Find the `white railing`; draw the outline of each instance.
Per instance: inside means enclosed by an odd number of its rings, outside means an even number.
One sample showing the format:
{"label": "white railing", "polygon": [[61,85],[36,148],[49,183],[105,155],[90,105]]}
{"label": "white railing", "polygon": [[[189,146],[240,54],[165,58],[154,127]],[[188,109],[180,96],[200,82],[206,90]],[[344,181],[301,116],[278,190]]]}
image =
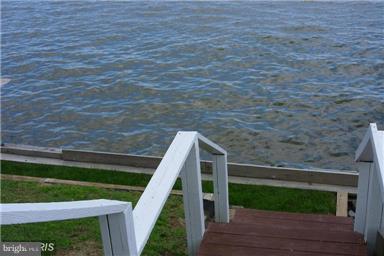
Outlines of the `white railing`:
{"label": "white railing", "polygon": [[[132,222],[125,221],[132,218],[132,206],[130,202],[125,202],[110,200],[99,199],[99,200],[76,201],[68,202],[40,203],[27,203],[1,204],[0,208],[1,214],[0,224],[2,225],[32,223],[76,219],[88,217],[99,217],[102,234],[103,244],[106,255],[136,255],[137,251],[130,245],[134,244],[132,233],[133,229]],[[105,231],[111,231],[108,233]],[[111,249],[113,248],[113,254]]]}
{"label": "white railing", "polygon": [[376,124],[371,124],[366,134],[357,151],[355,160],[358,162],[359,172],[358,190],[357,197],[356,213],[354,229],[359,233],[364,234],[364,238],[367,243],[370,256],[375,254],[377,238],[378,234],[384,230],[384,131],[378,131]]}
{"label": "white railing", "polygon": [[109,200],[98,200],[52,203],[16,204],[1,204],[1,225],[52,221],[97,216],[99,217],[104,253],[106,255],[140,255],[144,248],[155,224],[177,178],[181,175],[189,255],[196,255],[205,231],[199,151],[199,145],[213,155],[213,176],[214,192],[215,222],[229,223],[227,155],[225,150],[196,132],[178,132],[176,136],[159,165],[133,211],[131,203]]}

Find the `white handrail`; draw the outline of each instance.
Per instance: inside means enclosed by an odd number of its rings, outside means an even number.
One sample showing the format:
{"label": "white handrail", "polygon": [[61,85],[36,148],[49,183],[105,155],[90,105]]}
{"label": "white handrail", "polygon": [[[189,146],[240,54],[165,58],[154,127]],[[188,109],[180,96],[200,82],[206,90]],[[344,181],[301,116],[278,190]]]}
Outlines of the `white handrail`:
{"label": "white handrail", "polygon": [[[216,221],[221,222],[229,222],[227,172],[226,151],[222,148],[196,132],[178,132],[159,165],[142,195],[133,212],[136,235],[137,246],[139,254],[142,252],[151,232],[177,178],[181,174],[183,184],[183,193],[186,216],[186,223],[188,223],[188,218],[195,220],[187,226],[189,253],[195,254],[204,232],[204,227],[199,227],[204,224],[203,218],[201,182],[200,169],[200,161],[198,149],[200,144],[204,149],[213,154],[215,168],[213,168],[214,176],[214,190]],[[197,211],[192,216],[188,217],[188,213],[193,210]],[[188,206],[193,200],[197,201],[189,209]],[[187,159],[192,153],[194,155],[188,162]],[[185,169],[185,176],[181,171]],[[196,231],[197,227],[201,231]],[[187,165],[192,166],[190,169]]]}
{"label": "white handrail", "polygon": [[372,123],[366,133],[361,144],[359,146],[356,152],[355,161],[360,162],[374,162],[377,167],[377,178],[380,185],[383,203],[384,201],[384,131],[377,130],[377,125],[374,123]]}
{"label": "white handrail", "polygon": [[357,232],[364,234],[364,238],[368,245],[369,253],[370,255],[374,255],[376,248],[377,235],[379,231],[384,229],[384,131],[378,131],[376,124],[371,124],[357,150],[355,159],[358,163],[359,169],[359,175],[355,222],[354,228]]}
{"label": "white handrail", "polygon": [[18,224],[54,221],[73,219],[98,216],[118,213],[124,211],[130,203],[120,201],[99,199],[100,200],[90,200],[66,202],[36,203],[20,203],[0,204],[1,217],[0,222],[1,225]]}
{"label": "white handrail", "polygon": [[188,244],[188,251],[190,255],[196,255],[205,230],[204,219],[199,149],[199,145],[213,155],[213,178],[215,206],[215,221],[229,223],[228,188],[227,157],[226,151],[216,144],[196,132],[178,132],[159,165],[133,211],[131,203],[108,200],[100,200],[48,203],[18,204],[1,204],[1,225],[61,220],[95,216],[99,216],[103,247],[105,255],[140,255],[144,248],[147,241],[177,178],[180,176],[182,181],[185,216]]}
{"label": "white handrail", "polygon": [[161,211],[183,166],[185,161],[189,154],[196,138],[196,132],[179,132],[168,149],[163,159],[151,179],[135,207],[133,212],[136,234],[136,241],[139,252],[142,251]]}
{"label": "white handrail", "polygon": [[200,143],[201,148],[202,148],[212,154],[221,155],[225,155],[227,154],[225,150],[218,145],[208,139],[199,133],[197,133],[198,139]]}
{"label": "white handrail", "polygon": [[0,204],[0,225],[18,224],[65,220],[99,216],[99,219],[104,250],[104,255],[137,255],[137,252],[133,222],[132,210],[132,206],[130,202],[124,202],[120,201],[99,199],[99,200],[74,201],[70,202],[34,203],[26,203]]}

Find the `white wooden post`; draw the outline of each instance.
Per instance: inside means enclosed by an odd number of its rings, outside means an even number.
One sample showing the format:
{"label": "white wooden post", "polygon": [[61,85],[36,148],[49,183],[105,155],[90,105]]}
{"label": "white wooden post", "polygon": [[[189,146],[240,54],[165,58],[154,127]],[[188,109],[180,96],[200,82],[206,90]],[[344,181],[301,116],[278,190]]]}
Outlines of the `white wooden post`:
{"label": "white wooden post", "polygon": [[358,165],[359,174],[358,183],[358,187],[356,207],[355,221],[354,226],[354,230],[359,233],[364,234],[366,223],[366,217],[368,198],[369,190],[370,176],[373,171],[373,167],[374,165],[370,162],[359,162]]}
{"label": "white wooden post", "polygon": [[121,255],[134,256],[138,255],[134,226],[133,220],[132,207],[131,203],[129,203],[127,208],[123,212],[100,216],[99,218],[101,233],[103,244],[104,255],[109,256],[117,256]]}
{"label": "white wooden post", "polygon": [[213,174],[214,196],[215,218],[215,222],[225,223],[229,223],[229,206],[228,191],[227,156],[226,154],[221,155],[215,154],[213,156],[212,172]]}
{"label": "white wooden post", "polygon": [[[378,172],[373,171],[370,176],[369,188],[368,197],[366,219],[364,237],[367,242],[368,247],[369,255],[373,255],[376,248],[377,235],[381,222],[383,205],[382,203],[379,184],[378,181]],[[376,164],[371,164],[374,165]]]}
{"label": "white wooden post", "polygon": [[203,206],[200,163],[199,150],[198,141],[196,140],[186,160],[183,168],[181,172],[183,196],[185,216],[185,221],[187,234],[188,248],[188,255],[197,255],[198,250],[204,234],[205,230]]}
{"label": "white wooden post", "polygon": [[103,246],[104,255],[107,256],[113,256],[113,253],[111,243],[110,233],[108,220],[107,215],[101,215],[103,216],[99,216],[99,220],[100,230]]}
{"label": "white wooden post", "polygon": [[384,204],[382,204],[382,208],[381,213],[382,211],[381,218],[381,224],[379,229],[379,233],[380,231],[382,236],[383,236],[384,239]]}

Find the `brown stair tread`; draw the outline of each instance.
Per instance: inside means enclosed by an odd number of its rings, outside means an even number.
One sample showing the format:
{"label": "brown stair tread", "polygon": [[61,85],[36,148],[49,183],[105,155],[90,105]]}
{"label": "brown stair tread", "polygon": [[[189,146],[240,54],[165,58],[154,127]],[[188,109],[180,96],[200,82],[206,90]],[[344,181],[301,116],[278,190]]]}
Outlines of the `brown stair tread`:
{"label": "brown stair tread", "polygon": [[237,209],[234,217],[231,222],[236,223],[248,223],[272,226],[280,226],[289,229],[297,227],[312,229],[317,229],[353,231],[353,227],[352,220],[349,218],[336,216],[316,214],[297,214],[297,216],[293,213],[260,211],[251,209]]}
{"label": "brown stair tread", "polygon": [[250,217],[250,216],[254,217],[267,218],[278,219],[282,219],[287,220],[285,219],[294,220],[305,221],[325,223],[331,223],[342,224],[353,225],[353,219],[348,217],[343,217],[331,215],[321,214],[296,213],[286,212],[267,211],[242,208],[236,210],[236,213],[234,219],[238,219]]}
{"label": "brown stair tread", "polygon": [[288,251],[313,252],[345,255],[360,255],[364,252],[364,247],[359,244],[349,244],[345,243],[325,242],[319,241],[301,240],[286,238],[267,237],[261,238],[255,236],[214,233],[214,235],[208,236],[205,242],[209,244],[219,244],[223,243],[229,245],[234,245],[246,247],[250,247],[270,249],[275,249],[277,244],[280,250]]}
{"label": "brown stair tread", "polygon": [[353,221],[349,218],[315,214],[302,214],[279,212],[272,212],[249,209],[237,209],[233,219],[228,224],[210,223],[207,229],[199,251],[199,255],[261,255],[266,256],[295,255],[299,256],[310,255],[367,255],[367,249],[362,237],[360,234],[353,232]]}
{"label": "brown stair tread", "polygon": [[[237,246],[221,244],[219,246],[216,244],[212,244],[204,243],[201,247],[198,255],[205,256],[264,256],[331,256],[329,255],[340,256],[338,255],[325,253],[311,252],[291,251],[276,249],[270,249],[250,247]],[[366,255],[365,253],[361,255]]]}
{"label": "brown stair tread", "polygon": [[301,240],[318,241],[322,241],[346,243],[359,244],[365,244],[362,236],[352,231],[336,230],[322,230],[322,232],[315,232],[311,229],[295,226],[288,228],[285,226],[280,227],[276,226],[252,224],[248,223],[236,223],[236,225],[232,225],[216,223],[210,223],[207,230],[210,232],[227,234],[255,236],[255,237],[269,237],[282,238],[289,237],[292,239]]}

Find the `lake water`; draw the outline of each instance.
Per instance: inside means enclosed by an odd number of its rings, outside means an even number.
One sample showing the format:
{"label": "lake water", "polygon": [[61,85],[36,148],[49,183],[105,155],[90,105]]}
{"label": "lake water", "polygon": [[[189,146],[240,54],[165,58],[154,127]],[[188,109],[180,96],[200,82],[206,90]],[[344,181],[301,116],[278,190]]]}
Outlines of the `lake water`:
{"label": "lake water", "polygon": [[295,167],[353,169],[354,152],[370,122],[376,122],[383,129],[384,117],[384,3],[364,2],[335,3],[307,2],[206,2],[192,3],[170,2],[95,2],[77,1],[59,2],[37,1],[2,1],[2,24],[1,65],[2,78],[11,80],[1,87],[2,142],[153,155],[163,155],[178,130],[196,130],[229,150],[229,161]]}

